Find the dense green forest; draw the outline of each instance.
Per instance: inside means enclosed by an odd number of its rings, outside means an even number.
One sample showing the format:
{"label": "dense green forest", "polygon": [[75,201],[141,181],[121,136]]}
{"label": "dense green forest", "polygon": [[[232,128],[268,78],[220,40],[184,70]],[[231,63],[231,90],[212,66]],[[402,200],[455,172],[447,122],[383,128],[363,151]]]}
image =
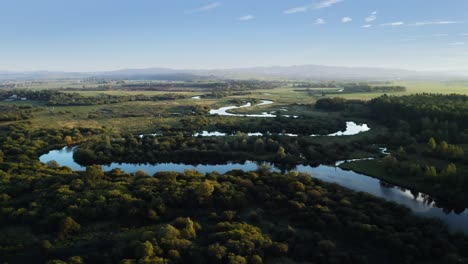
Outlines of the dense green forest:
{"label": "dense green forest", "polygon": [[458,263],[466,260],[468,243],[463,235],[450,235],[439,222],[415,217],[406,209],[362,193],[352,192],[336,185],[326,184],[305,175],[292,172],[286,175],[271,172],[266,168],[253,172],[232,171],[222,175],[215,173],[203,175],[191,170],[183,173],[158,173],[152,177],[141,171],[131,176],[117,169],[105,174],[99,166],[89,166],[85,172],[74,172],[67,168],[41,164],[36,159],[38,154],[55,145],[77,142],[104,131],[82,130],[31,131],[25,126],[8,126],[8,136],[2,136],[3,157],[0,174],[1,179],[0,220],[1,225],[0,258],[10,263],[26,262],[39,263],[48,260],[64,261],[68,263],[134,263],[266,263],[284,260],[310,261],[321,263],[393,263],[397,262]]}
{"label": "dense green forest", "polygon": [[181,121],[184,125],[185,131],[193,131],[198,132],[202,130],[212,130],[224,132],[230,134],[234,134],[239,131],[245,132],[278,133],[290,133],[304,135],[320,134],[323,135],[330,134],[337,131],[342,131],[346,129],[345,119],[341,117],[337,117],[331,120],[327,117],[305,117],[305,116],[294,118],[279,116],[272,118],[259,120],[255,118],[246,118],[233,120],[232,118],[220,117],[216,117],[208,118],[202,115],[203,110],[198,110],[197,113],[201,113],[201,115],[183,118]]}
{"label": "dense green forest", "polygon": [[427,94],[420,94],[418,95],[397,97],[389,96],[385,96],[372,100],[369,104],[374,119],[384,122],[388,125],[400,131],[408,132],[418,140],[426,142],[431,136],[441,141],[446,140],[453,142],[464,142],[468,143],[468,96],[455,94],[451,95]]}
{"label": "dense green forest", "polygon": [[[12,117],[0,122],[0,263],[358,263],[468,263],[468,240],[464,234],[450,233],[442,222],[433,219],[417,217],[408,209],[364,193],[351,191],[334,184],[327,184],[309,175],[290,171],[297,164],[328,164],[357,156],[379,158],[373,161],[344,164],[352,169],[433,195],[439,200],[444,197],[458,212],[466,207],[465,193],[467,188],[465,146],[466,123],[462,123],[466,98],[462,96],[417,95],[403,98],[385,96],[368,102],[335,98],[319,100],[316,104],[300,105],[302,111],[319,111],[296,119],[278,118],[264,119],[213,117],[208,115],[206,105],[186,106],[194,115],[179,118],[177,125],[159,124],[161,136],[118,133],[111,127],[90,128],[78,127],[48,129],[32,127],[32,122],[46,107],[5,105],[3,115]],[[183,173],[161,172],[149,176],[144,170],[129,175],[118,168],[105,173],[100,165],[112,162],[144,163],[173,162],[216,164],[244,160],[273,162],[288,172],[272,172],[266,165],[251,173],[236,170],[221,174],[215,172],[204,174],[189,170]],[[74,171],[53,161],[43,165],[38,159],[42,153],[66,146],[78,146],[74,156],[77,162],[87,166],[86,171]],[[344,129],[342,124],[351,117],[372,123],[373,133],[339,138],[309,137],[318,131],[325,134]],[[221,131],[234,135],[225,137],[194,137],[193,133],[204,129]],[[31,99],[50,102],[50,91],[34,93],[28,92]],[[446,120],[447,125],[435,130],[421,126],[428,120],[434,125]],[[392,153],[382,158],[377,148],[383,145],[389,147]],[[252,137],[237,131],[273,133],[268,135]],[[298,137],[280,136],[284,133],[299,133]],[[419,106],[433,104],[432,108]]]}
{"label": "dense green forest", "polygon": [[[384,159],[372,161],[365,161],[344,165],[344,167],[408,187],[433,195],[442,203],[458,211],[462,211],[468,207],[468,196],[466,191],[468,187],[468,158],[465,153],[468,142],[468,96],[460,95],[419,94],[419,95],[397,97],[391,96],[382,96],[367,103],[369,110],[369,117],[389,128],[390,132],[387,137],[387,146],[393,149],[392,154]],[[339,105],[346,104],[346,101],[335,99],[334,103]],[[320,104],[333,108],[335,104],[325,103]]]}
{"label": "dense green forest", "polygon": [[181,134],[177,136],[155,136],[149,135],[142,137],[138,136],[110,137],[104,136],[88,141],[80,146],[74,153],[74,160],[83,165],[119,163],[154,163],[169,162],[192,164],[223,164],[235,161],[243,162],[248,160],[255,161],[266,161],[278,164],[281,167],[294,167],[294,165],[303,164],[317,165],[322,164],[333,164],[338,160],[346,159],[359,151],[369,156],[379,155],[376,147],[369,146],[370,138],[357,139],[331,143],[315,140],[309,137],[285,137],[278,135],[259,137],[250,137],[243,133],[237,133],[236,135],[227,137],[194,137]]}

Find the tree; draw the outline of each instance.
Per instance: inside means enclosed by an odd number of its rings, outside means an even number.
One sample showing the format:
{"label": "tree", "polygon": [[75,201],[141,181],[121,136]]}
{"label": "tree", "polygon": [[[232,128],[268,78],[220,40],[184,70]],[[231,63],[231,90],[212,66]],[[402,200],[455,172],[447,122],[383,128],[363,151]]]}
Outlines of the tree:
{"label": "tree", "polygon": [[52,160],[48,162],[47,161],[47,166],[50,168],[59,168],[60,166],[60,165],[57,161],[53,160]]}
{"label": "tree", "polygon": [[431,166],[426,166],[424,175],[427,177],[435,177],[437,176],[437,172],[435,167]]}
{"label": "tree", "polygon": [[286,157],[285,149],[281,146],[278,149],[277,154],[276,154],[278,159],[282,160],[283,159]]}
{"label": "tree", "polygon": [[254,144],[254,151],[257,152],[263,152],[264,150],[264,145],[265,147],[264,141],[260,138],[256,140]]}
{"label": "tree", "polygon": [[68,136],[65,136],[64,140],[67,145],[71,145],[73,142],[73,138],[71,136],[67,135]]}
{"label": "tree", "polygon": [[444,176],[448,176],[457,174],[457,168],[455,164],[454,163],[450,163],[447,167],[448,168],[444,169],[442,173]]}
{"label": "tree", "polygon": [[218,243],[217,243],[210,245],[208,248],[208,254],[217,260],[220,261],[226,256],[227,248],[223,246]]}
{"label": "tree", "polygon": [[253,255],[251,258],[250,256],[249,263],[256,264],[262,264],[263,262],[262,258],[258,255]]}
{"label": "tree", "polygon": [[442,141],[438,147],[438,151],[442,154],[446,154],[448,149],[449,149],[449,146],[447,142],[446,141]]}
{"label": "tree", "polygon": [[86,168],[85,174],[85,178],[89,180],[96,180],[100,178],[104,177],[104,173],[101,165],[94,165]]}
{"label": "tree", "polygon": [[430,151],[435,151],[437,148],[437,144],[434,138],[432,137],[431,137],[428,142],[428,144],[427,144]]}
{"label": "tree", "polygon": [[288,255],[287,254],[289,249],[288,244],[282,243],[276,243],[276,242],[272,244],[270,249],[272,254],[275,256],[279,257]]}
{"label": "tree", "polygon": [[80,256],[74,256],[68,259],[68,264],[80,264],[84,263],[82,257]]}
{"label": "tree", "polygon": [[144,243],[140,243],[137,248],[135,253],[138,258],[141,258],[150,257],[154,255],[154,249],[152,243],[149,241],[145,241]]}
{"label": "tree", "polygon": [[147,213],[148,219],[152,220],[153,221],[157,221],[159,218],[156,211],[152,209],[149,209]]}
{"label": "tree", "polygon": [[41,251],[45,254],[49,253],[53,248],[53,247],[52,243],[48,240],[44,240],[42,241],[41,242]]}
{"label": "tree", "polygon": [[196,187],[196,193],[195,191],[198,201],[200,202],[207,201],[205,200],[209,199],[214,191],[214,185],[209,182],[205,181],[198,185],[197,189]]}
{"label": "tree", "polygon": [[81,227],[72,217],[68,216],[62,222],[59,229],[59,237],[60,239],[64,239],[66,237],[70,234],[78,232],[81,228]]}
{"label": "tree", "polygon": [[228,263],[231,264],[247,264],[247,261],[245,257],[237,255],[231,253],[228,257]]}

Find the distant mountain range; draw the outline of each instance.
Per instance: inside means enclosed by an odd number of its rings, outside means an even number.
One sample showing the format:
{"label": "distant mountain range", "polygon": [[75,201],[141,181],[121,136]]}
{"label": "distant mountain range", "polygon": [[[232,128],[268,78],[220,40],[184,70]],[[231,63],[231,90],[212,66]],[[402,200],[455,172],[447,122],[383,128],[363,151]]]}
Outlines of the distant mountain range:
{"label": "distant mountain range", "polygon": [[180,70],[164,68],[130,69],[102,72],[60,72],[40,71],[26,72],[0,71],[0,80],[69,80],[89,78],[120,80],[181,80],[232,79],[292,80],[315,80],[319,81],[330,80],[360,80],[364,81],[369,80],[441,80],[468,79],[468,73],[428,72],[397,69],[362,67],[345,67],[314,65],[299,65],[297,66],[284,66],[241,68],[205,70],[189,70],[191,69]]}

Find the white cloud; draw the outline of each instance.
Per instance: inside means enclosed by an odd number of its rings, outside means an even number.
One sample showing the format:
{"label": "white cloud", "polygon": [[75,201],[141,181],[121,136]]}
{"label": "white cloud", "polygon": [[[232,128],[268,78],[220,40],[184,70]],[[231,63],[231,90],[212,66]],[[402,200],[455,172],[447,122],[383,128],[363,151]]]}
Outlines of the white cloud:
{"label": "white cloud", "polygon": [[302,7],[297,7],[289,9],[283,12],[286,14],[293,14],[298,13],[305,12],[311,7],[307,6],[300,6]]}
{"label": "white cloud", "polygon": [[465,43],[463,42],[455,42],[453,43],[449,43],[449,45],[456,46],[461,45],[465,45]]}
{"label": "white cloud", "polygon": [[404,22],[400,21],[396,22],[394,22],[381,24],[379,25],[383,26],[401,26],[405,24]]}
{"label": "white cloud", "polygon": [[348,23],[353,21],[353,19],[349,17],[343,17],[342,20],[343,23]]}
{"label": "white cloud", "polygon": [[223,4],[220,2],[212,2],[212,3],[187,11],[187,13],[197,13],[209,11],[220,7]]}
{"label": "white cloud", "polygon": [[449,34],[432,34],[432,37],[445,37],[449,36]]}
{"label": "white cloud", "polygon": [[294,14],[299,13],[306,12],[311,9],[317,10],[325,8],[330,7],[340,2],[342,2],[345,0],[324,0],[320,2],[314,4],[296,7],[289,9],[284,11],[285,14]]}
{"label": "white cloud", "polygon": [[371,22],[376,20],[377,18],[377,16],[373,14],[365,18],[366,23],[367,22]]}
{"label": "white cloud", "polygon": [[374,11],[370,14],[373,15],[377,15],[378,11]]}
{"label": "white cloud", "polygon": [[369,28],[373,26],[371,24],[367,24],[362,26],[364,28]]}
{"label": "white cloud", "polygon": [[464,36],[468,36],[468,33],[462,33],[459,35]]}
{"label": "white cloud", "polygon": [[242,16],[238,18],[238,20],[243,21],[247,21],[255,19],[256,18],[252,15],[244,15],[246,16]]}
{"label": "white cloud", "polygon": [[458,24],[462,24],[467,22],[461,21],[454,21],[442,20],[440,21],[427,21],[417,22],[409,25],[414,26],[418,26],[435,25],[441,25]]}
{"label": "white cloud", "polygon": [[325,8],[330,7],[336,4],[345,1],[343,0],[325,0],[323,1],[322,1],[313,5],[312,8],[315,9],[321,9]]}
{"label": "white cloud", "polygon": [[317,25],[321,25],[326,23],[324,19],[320,18],[316,19],[315,25],[316,24]]}

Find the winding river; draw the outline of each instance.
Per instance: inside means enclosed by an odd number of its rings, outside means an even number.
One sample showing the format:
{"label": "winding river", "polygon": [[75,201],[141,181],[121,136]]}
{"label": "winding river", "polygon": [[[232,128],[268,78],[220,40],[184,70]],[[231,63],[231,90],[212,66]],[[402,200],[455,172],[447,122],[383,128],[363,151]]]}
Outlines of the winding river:
{"label": "winding river", "polygon": [[[411,209],[415,214],[428,217],[435,217],[440,219],[446,223],[452,231],[462,231],[468,234],[468,213],[466,210],[460,214],[456,214],[453,212],[446,212],[441,208],[437,208],[427,195],[418,193],[414,194],[409,190],[398,187],[391,186],[380,181],[380,180],[350,171],[346,171],[336,167],[323,165],[316,167],[300,165],[293,170],[300,172],[309,173],[315,178],[331,183],[336,183],[352,190],[366,192],[389,201],[395,202]],[[243,163],[232,163],[217,165],[191,165],[179,163],[142,164],[114,163],[102,167],[106,172],[116,168],[120,168],[127,173],[134,173],[140,170],[144,171],[151,175],[161,171],[170,171],[183,172],[186,170],[196,170],[202,173],[207,173],[216,171],[222,174],[232,170],[237,170],[252,171],[257,170],[260,166],[265,164],[249,161]],[[51,161],[55,161],[63,166],[67,166],[74,170],[85,170],[85,168],[74,161],[73,156],[73,150],[76,148],[66,147],[62,149],[53,150],[48,153],[41,156],[40,161],[44,163]],[[279,171],[281,169],[270,164],[266,164],[270,166],[273,171]]]}
{"label": "winding river", "polygon": [[[236,109],[251,107],[252,107],[252,103],[249,102],[245,104],[240,106],[230,106],[224,107],[217,109],[213,109],[208,112],[212,115],[228,116],[245,117],[262,117],[273,118],[278,116],[270,113],[264,112],[261,114],[236,114],[228,112],[228,111]],[[263,100],[262,99],[260,103],[254,106],[260,106],[269,105],[274,103],[273,101]]]}
{"label": "winding river", "polygon": [[[428,195],[415,192],[396,186],[390,185],[379,180],[356,172],[343,170],[337,167],[323,165],[316,167],[304,165],[300,165],[293,169],[298,172],[309,173],[315,178],[331,183],[335,183],[352,190],[365,192],[384,199],[390,201],[406,206],[414,213],[421,216],[438,218],[445,222],[450,229],[454,231],[460,231],[468,233],[468,211],[466,210],[459,214],[436,207]],[[232,170],[254,171],[265,165],[270,166],[272,171],[281,171],[281,169],[271,164],[248,161],[242,163],[231,163],[216,165],[193,165],[178,163],[141,164],[119,163],[113,163],[109,165],[103,166],[104,171],[109,171],[116,168],[120,168],[127,173],[134,173],[141,170],[151,175],[163,171],[170,171],[183,172],[186,170],[196,170],[202,173],[218,172],[222,174]],[[41,156],[40,161],[44,163],[51,161],[56,161],[62,166],[67,166],[74,170],[81,171],[87,169],[74,161],[73,154],[75,147],[66,147],[61,149],[53,150],[48,153]],[[233,114],[228,112],[230,110],[253,106],[249,103],[242,106],[230,106],[209,111],[213,115],[255,117],[275,117],[274,115],[266,113],[259,115],[255,115]],[[359,125],[353,122],[347,122],[347,130],[325,136],[339,136],[352,135],[371,130],[366,124]],[[227,136],[225,133],[204,131],[194,136]],[[258,106],[272,104],[272,101],[263,100]],[[262,133],[248,133],[249,136],[262,136]],[[381,154],[388,154],[387,149],[381,148]],[[335,164],[337,166],[348,161],[339,161]],[[286,134],[283,136],[298,136],[293,134]]]}
{"label": "winding river", "polygon": [[[343,131],[341,131],[327,135],[309,135],[312,137],[329,136],[327,137],[343,136],[347,136],[356,135],[371,130],[367,124],[357,124],[354,122],[350,121],[346,123],[346,129]],[[221,132],[215,131],[201,131],[203,132],[194,134],[195,137],[201,136],[204,137],[218,137],[233,136],[236,134],[229,134]],[[256,136],[273,135],[270,133],[250,132],[246,134],[249,136]],[[278,134],[282,136],[297,137],[300,135],[296,134],[286,133]],[[139,136],[142,137],[143,135]],[[154,135],[156,134],[151,134]]]}

